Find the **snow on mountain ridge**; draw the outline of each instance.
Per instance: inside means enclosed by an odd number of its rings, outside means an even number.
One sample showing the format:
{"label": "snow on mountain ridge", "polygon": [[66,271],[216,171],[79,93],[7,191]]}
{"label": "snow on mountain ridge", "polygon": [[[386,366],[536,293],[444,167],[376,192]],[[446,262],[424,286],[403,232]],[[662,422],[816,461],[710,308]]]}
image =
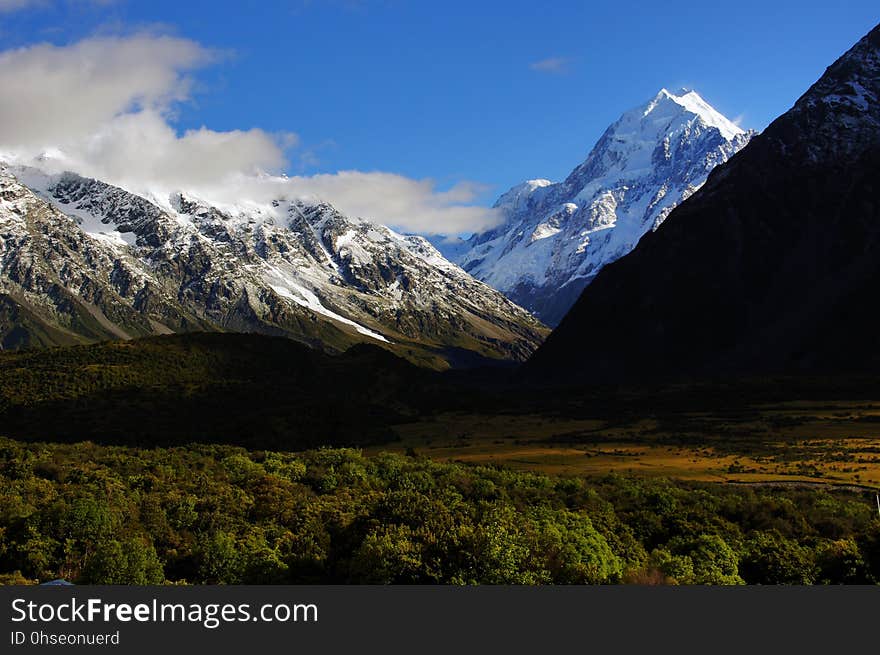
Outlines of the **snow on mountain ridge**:
{"label": "snow on mountain ridge", "polygon": [[[87,277],[96,298],[113,298],[108,310],[126,318],[128,335],[151,334],[158,323],[164,331],[196,328],[279,333],[334,350],[365,339],[399,347],[402,353],[434,362],[456,356],[457,349],[497,358],[524,359],[542,339],[546,330],[527,312],[447,260],[423,238],[402,235],[362,218],[350,218],[328,204],[278,198],[268,203],[214,204],[182,192],[162,193],[161,203],[119,187],[71,173],[49,173],[19,165],[3,166],[17,195],[30,198],[29,211],[17,231],[34,246],[32,250],[8,249],[0,231],[0,258],[6,257],[16,279],[0,281],[0,289],[27,295],[36,310],[66,320],[65,306],[54,296],[78,292],[79,280]],[[66,256],[72,264],[58,269],[54,253],[69,243],[101,243],[100,250],[81,263],[74,253],[84,251],[82,245]],[[38,248],[40,231],[49,231],[53,245],[47,251]],[[41,287],[29,288],[34,265],[41,269]],[[161,298],[163,316],[156,315],[152,298]],[[99,256],[102,266],[92,274],[89,269]],[[117,261],[125,264],[124,276],[116,275]],[[148,281],[133,286],[126,281],[142,278]]]}
{"label": "snow on mountain ridge", "polygon": [[455,259],[465,270],[499,290],[549,324],[557,323],[600,268],[629,252],[645,232],[658,227],[675,206],[702,186],[709,172],[744,146],[752,136],[721,115],[694,91],[686,90],[674,94],[662,88],[650,101],[625,113],[607,129],[585,160],[560,184],[537,179],[520,184],[503,194],[495,204],[506,216],[503,225],[469,239],[468,248]]}
{"label": "snow on mountain ridge", "polygon": [[728,119],[710,105],[694,90],[683,89],[674,94],[663,88],[658,95],[663,95],[692,113],[699,116],[708,126],[717,128],[727,140],[733,139],[737,135],[745,133],[744,130]]}

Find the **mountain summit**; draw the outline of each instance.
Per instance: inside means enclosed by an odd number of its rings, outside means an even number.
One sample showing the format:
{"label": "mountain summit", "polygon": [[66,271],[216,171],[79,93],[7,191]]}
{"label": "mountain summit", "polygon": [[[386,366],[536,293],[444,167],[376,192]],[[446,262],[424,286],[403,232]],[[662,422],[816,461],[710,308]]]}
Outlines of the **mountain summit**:
{"label": "mountain summit", "polygon": [[626,113],[605,131],[585,161],[561,183],[538,179],[521,183],[502,195],[495,205],[507,218],[501,226],[473,237],[454,259],[468,272],[499,290],[549,324],[556,324],[602,267],[628,253],[645,233],[659,226],[673,208],[699,188],[714,167],[724,162],[745,145],[752,136],[716,111],[696,91],[684,90],[672,93],[663,88],[652,100]]}
{"label": "mountain summit", "polygon": [[528,373],[554,380],[569,379],[600,381],[776,373],[878,373],[880,361],[880,193],[880,25],[834,63],[798,101],[730,161],[714,170],[701,190],[672,212],[659,230],[645,236],[632,253],[604,269],[527,366]]}

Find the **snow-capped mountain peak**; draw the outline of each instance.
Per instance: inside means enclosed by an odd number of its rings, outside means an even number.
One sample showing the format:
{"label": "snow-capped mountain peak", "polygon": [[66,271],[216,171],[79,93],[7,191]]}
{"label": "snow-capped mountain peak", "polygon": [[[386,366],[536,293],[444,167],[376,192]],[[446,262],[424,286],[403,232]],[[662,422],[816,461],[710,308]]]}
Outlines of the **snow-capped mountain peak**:
{"label": "snow-capped mountain peak", "polygon": [[537,190],[553,185],[552,181],[545,179],[536,179],[534,180],[529,180],[515,186],[500,196],[494,205],[495,208],[511,211],[514,211],[522,207],[522,203],[527,202]]}
{"label": "snow-capped mountain peak", "polygon": [[287,336],[334,352],[363,341],[382,344],[411,359],[437,366],[487,358],[522,360],[533,351],[547,331],[530,314],[448,261],[423,238],[404,236],[364,218],[351,218],[327,203],[281,198],[266,202],[217,203],[183,191],[156,190],[140,194],[96,179],[0,162],[0,303],[15,304],[14,315],[30,317],[31,328],[0,320],[0,349],[42,341],[43,345],[194,330],[244,331]]}
{"label": "snow-capped mountain peak", "polygon": [[732,139],[745,131],[716,110],[699,95],[695,90],[681,89],[674,94],[663,88],[649,104],[645,111],[646,116],[655,110],[664,101],[672,102],[686,111],[699,117],[707,126],[717,128],[726,139]]}
{"label": "snow-capped mountain peak", "polygon": [[642,240],[623,265],[610,267],[591,284],[545,346],[530,361],[528,374],[561,385],[569,378],[585,384],[618,381],[775,376],[870,377],[880,370],[876,328],[880,319],[880,210],[880,24],[829,67],[819,80],[733,159],[710,175],[703,189],[674,212],[656,233]]}
{"label": "snow-capped mountain peak", "polygon": [[455,259],[469,273],[493,286],[549,324],[557,323],[600,269],[630,251],[645,232],[658,227],[674,207],[702,186],[709,172],[747,144],[751,136],[713,108],[696,91],[684,89],[674,93],[662,88],[651,100],[627,112],[607,129],[586,158],[561,184],[539,179],[518,184],[500,197],[495,206],[503,212],[506,220],[497,228],[471,238],[467,247]]}

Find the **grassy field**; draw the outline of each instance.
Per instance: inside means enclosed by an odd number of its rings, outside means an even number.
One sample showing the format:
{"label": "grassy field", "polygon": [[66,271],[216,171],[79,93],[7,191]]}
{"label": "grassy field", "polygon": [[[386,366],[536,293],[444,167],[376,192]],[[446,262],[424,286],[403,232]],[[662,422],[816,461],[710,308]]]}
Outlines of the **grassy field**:
{"label": "grassy field", "polygon": [[551,474],[593,476],[614,472],[702,481],[760,483],[826,483],[880,488],[880,402],[835,400],[750,404],[725,412],[666,412],[646,418],[566,418],[536,414],[501,414],[493,416],[461,413],[445,413],[426,421],[395,426],[400,441],[392,445],[370,447],[369,451],[413,452],[438,460],[500,465]]}

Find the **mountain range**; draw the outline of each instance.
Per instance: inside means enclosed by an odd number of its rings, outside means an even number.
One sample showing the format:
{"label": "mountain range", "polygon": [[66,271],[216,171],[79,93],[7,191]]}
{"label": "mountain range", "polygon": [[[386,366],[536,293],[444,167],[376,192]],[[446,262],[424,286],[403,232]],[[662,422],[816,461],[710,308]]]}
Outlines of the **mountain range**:
{"label": "mountain range", "polygon": [[280,198],[266,205],[222,206],[179,192],[163,197],[142,196],[104,182],[72,173],[50,174],[32,166],[0,165],[0,342],[3,348],[62,345],[108,339],[194,331],[251,332],[288,337],[333,353],[360,342],[375,343],[413,361],[437,367],[495,360],[524,360],[548,332],[532,315],[448,261],[422,237],[402,235],[364,219],[346,216],[327,203]]}
{"label": "mountain range", "polygon": [[503,194],[494,205],[505,216],[502,225],[454,245],[436,243],[455,261],[474,276],[501,291],[549,325],[557,325],[581,293],[603,267],[628,253],[645,233],[658,228],[674,208],[698,189],[715,166],[723,163],[747,144],[754,133],[746,132],[711,107],[696,91],[683,89],[675,93],[662,89],[652,100],[624,114],[607,129],[585,160],[559,184],[542,179],[525,181]]}
{"label": "mountain range", "polygon": [[179,192],[137,192],[71,172],[49,173],[59,167],[49,155],[35,165],[10,162],[0,167],[0,344],[4,348],[55,345],[193,331],[253,332],[284,336],[336,353],[358,342],[377,343],[415,362],[437,367],[473,365],[493,360],[524,361],[548,334],[538,318],[554,325],[601,266],[627,253],[644,232],[657,227],[673,207],[702,184],[708,171],[746,144],[751,136],[723,117],[692,91],[674,95],[663,89],[652,101],[626,114],[608,129],[585,162],[563,182],[529,181],[507,192],[496,203],[506,220],[501,226],[464,242],[451,263],[425,237],[401,234],[363,218],[347,216],[327,203],[299,198],[230,205]]}
{"label": "mountain range", "polygon": [[[531,180],[504,193],[495,205],[505,219],[498,227],[448,247],[449,260],[424,237],[402,234],[364,218],[345,215],[324,201],[279,197],[268,203],[222,204],[182,191],[166,194],[140,193],[71,172],[53,173],[53,166],[0,163],[0,348],[50,346],[186,332],[246,332],[285,337],[333,354],[367,342],[430,368],[462,367],[494,361],[525,361],[522,377],[547,382],[597,382],[801,372],[865,372],[880,366],[877,298],[880,283],[880,31],[878,26],[844,55],[786,112],[759,135],[741,130],[692,91],[661,91],[646,104],[626,113],[605,132],[587,158],[561,183]],[[558,326],[542,346],[548,331],[542,322]]]}
{"label": "mountain range", "polygon": [[645,235],[632,253],[605,267],[590,284],[565,319],[527,365],[525,374],[549,382],[571,381],[588,382],[799,373],[877,373],[880,356],[880,188],[880,26],[876,27],[823,73],[820,79],[786,112],[726,163],[713,170],[704,186],[668,216],[660,228]]}

